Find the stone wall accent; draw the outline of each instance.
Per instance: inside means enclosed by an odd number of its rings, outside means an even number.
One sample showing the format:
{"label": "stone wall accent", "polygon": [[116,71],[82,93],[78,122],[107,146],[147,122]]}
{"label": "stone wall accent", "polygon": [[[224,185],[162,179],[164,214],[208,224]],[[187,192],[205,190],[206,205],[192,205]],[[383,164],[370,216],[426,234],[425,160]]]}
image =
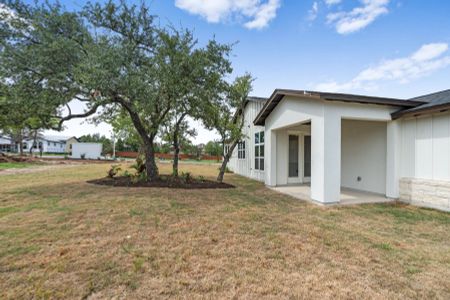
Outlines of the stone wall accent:
{"label": "stone wall accent", "polygon": [[434,208],[446,211],[450,211],[450,181],[445,181],[411,178],[400,178],[400,201],[401,201],[415,205]]}

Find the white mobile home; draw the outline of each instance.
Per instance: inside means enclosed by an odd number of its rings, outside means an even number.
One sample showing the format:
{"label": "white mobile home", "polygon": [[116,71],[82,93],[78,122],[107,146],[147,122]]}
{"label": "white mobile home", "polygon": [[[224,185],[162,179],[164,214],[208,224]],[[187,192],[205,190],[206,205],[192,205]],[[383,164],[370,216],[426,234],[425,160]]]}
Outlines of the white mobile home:
{"label": "white mobile home", "polygon": [[276,90],[269,99],[250,97],[243,112],[245,121],[244,132],[246,137],[233,152],[229,167],[236,173],[264,182],[269,187],[288,187],[308,192],[306,198],[319,203],[328,204],[342,202],[342,190],[351,190],[379,196],[388,199],[396,199],[420,205],[450,210],[450,90],[444,91],[407,100],[356,95],[290,90]]}

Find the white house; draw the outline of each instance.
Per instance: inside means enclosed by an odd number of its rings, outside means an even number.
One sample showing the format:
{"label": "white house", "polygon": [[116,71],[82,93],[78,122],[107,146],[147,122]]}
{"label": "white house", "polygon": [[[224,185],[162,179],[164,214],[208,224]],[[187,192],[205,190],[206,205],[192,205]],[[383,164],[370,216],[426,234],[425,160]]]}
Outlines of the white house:
{"label": "white house", "polygon": [[246,137],[233,152],[229,167],[236,173],[265,182],[266,186],[296,188],[306,191],[310,200],[324,204],[338,203],[342,201],[344,190],[357,191],[361,197],[376,195],[391,199],[397,199],[419,205],[450,210],[450,90],[444,91],[407,100],[357,95],[278,89],[268,99],[250,97],[243,112],[245,121],[244,132]]}
{"label": "white house", "polygon": [[14,150],[14,142],[8,136],[0,135],[0,152],[13,152]]}
{"label": "white house", "polygon": [[24,140],[23,145],[23,149],[25,152],[30,151],[30,148],[32,148],[32,152],[41,152],[48,153],[65,153],[66,149],[66,142],[70,137],[56,136],[45,136],[41,137],[38,137],[35,144],[34,139],[28,139]]}

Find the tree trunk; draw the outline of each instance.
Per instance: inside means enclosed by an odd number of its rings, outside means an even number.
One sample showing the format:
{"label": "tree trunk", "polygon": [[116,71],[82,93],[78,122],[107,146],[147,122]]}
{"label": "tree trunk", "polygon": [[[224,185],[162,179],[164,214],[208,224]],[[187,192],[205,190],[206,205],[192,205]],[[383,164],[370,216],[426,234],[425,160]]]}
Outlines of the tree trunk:
{"label": "tree trunk", "polygon": [[[227,165],[236,146],[238,142],[236,139],[230,147],[228,152],[224,155],[224,159],[221,166],[219,174],[217,178],[217,181],[222,183],[223,181],[225,170],[226,172]],[[225,146],[224,147],[225,149]]]}
{"label": "tree trunk", "polygon": [[183,121],[187,114],[185,113],[181,115],[181,116],[178,120],[175,125],[173,136],[174,155],[173,160],[173,170],[172,172],[173,176],[178,177],[179,173],[179,160],[180,146],[179,135],[180,127]]}
{"label": "tree trunk", "polygon": [[145,163],[146,167],[147,179],[148,181],[152,181],[156,180],[159,176],[158,168],[156,163],[155,156],[153,141],[149,142],[151,143],[145,145],[144,153],[145,155]]}
{"label": "tree trunk", "polygon": [[178,142],[174,149],[173,166],[173,176],[178,177],[179,173],[179,167],[178,169],[179,162],[179,158],[180,148]]}
{"label": "tree trunk", "polygon": [[174,177],[178,177],[179,173],[178,167],[179,163],[179,156],[180,150],[179,139],[178,134],[179,136],[179,123],[177,123],[174,131],[173,138],[174,153],[173,162],[173,167],[172,174]]}
{"label": "tree trunk", "polygon": [[144,146],[145,161],[147,177],[147,181],[153,181],[159,178],[159,174],[158,168],[156,164],[154,146],[154,135],[152,134],[149,136],[137,112],[132,109],[131,105],[123,100],[116,97],[116,101],[118,101],[128,112],[134,126],[137,132],[141,138]]}

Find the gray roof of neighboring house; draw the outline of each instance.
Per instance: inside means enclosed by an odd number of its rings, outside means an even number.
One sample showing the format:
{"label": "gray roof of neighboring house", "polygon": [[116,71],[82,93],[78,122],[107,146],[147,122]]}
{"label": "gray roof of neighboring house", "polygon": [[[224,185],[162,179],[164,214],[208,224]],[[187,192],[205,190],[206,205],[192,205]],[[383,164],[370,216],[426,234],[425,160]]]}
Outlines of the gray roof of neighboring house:
{"label": "gray roof of neighboring house", "polygon": [[[45,135],[37,138],[39,139],[37,140],[41,140],[51,142],[65,143],[68,139],[72,138],[73,137],[61,136]],[[33,140],[33,138],[27,138],[28,141]]]}
{"label": "gray roof of neighboring house", "polygon": [[402,109],[414,107],[427,103],[419,99],[408,99],[410,100],[382,97],[377,97],[360,95],[336,93],[331,93],[314,91],[298,90],[276,89],[265,104],[254,121],[254,125],[264,125],[265,121],[267,117],[285,96],[306,97],[313,99],[332,101],[349,102],[356,103],[371,104],[395,106],[402,107]]}
{"label": "gray roof of neighboring house", "polygon": [[450,108],[450,89],[445,90],[429,94],[413,98],[409,100],[424,102],[424,104],[419,105],[412,108],[400,110],[392,114],[393,120],[403,116],[416,115],[427,113],[431,113],[449,110]]}

